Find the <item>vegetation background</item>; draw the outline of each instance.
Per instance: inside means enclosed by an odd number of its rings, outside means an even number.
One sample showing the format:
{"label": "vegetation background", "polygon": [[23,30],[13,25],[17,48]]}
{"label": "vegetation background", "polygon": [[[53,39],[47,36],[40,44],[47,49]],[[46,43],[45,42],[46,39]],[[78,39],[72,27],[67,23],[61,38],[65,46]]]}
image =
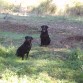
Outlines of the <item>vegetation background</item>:
{"label": "vegetation background", "polygon": [[83,15],[83,0],[0,0],[0,11],[2,12],[6,12],[6,11],[11,13],[11,12],[15,13],[13,12],[17,13],[15,12],[26,13],[33,13],[42,15],[43,14],[59,15]]}

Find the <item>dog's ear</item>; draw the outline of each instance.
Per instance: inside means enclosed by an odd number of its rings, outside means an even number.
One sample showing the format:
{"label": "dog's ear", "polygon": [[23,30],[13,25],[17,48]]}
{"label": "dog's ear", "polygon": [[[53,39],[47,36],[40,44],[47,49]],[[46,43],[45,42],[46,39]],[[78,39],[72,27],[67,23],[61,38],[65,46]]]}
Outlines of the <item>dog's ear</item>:
{"label": "dog's ear", "polygon": [[49,27],[46,25],[45,26],[48,30]]}
{"label": "dog's ear", "polygon": [[41,28],[44,28],[44,25],[42,25]]}
{"label": "dog's ear", "polygon": [[31,37],[31,40],[33,40],[33,37]]}
{"label": "dog's ear", "polygon": [[25,39],[28,39],[29,37],[30,36],[25,36]]}
{"label": "dog's ear", "polygon": [[45,28],[47,29],[50,28],[46,25],[42,25],[41,28]]}

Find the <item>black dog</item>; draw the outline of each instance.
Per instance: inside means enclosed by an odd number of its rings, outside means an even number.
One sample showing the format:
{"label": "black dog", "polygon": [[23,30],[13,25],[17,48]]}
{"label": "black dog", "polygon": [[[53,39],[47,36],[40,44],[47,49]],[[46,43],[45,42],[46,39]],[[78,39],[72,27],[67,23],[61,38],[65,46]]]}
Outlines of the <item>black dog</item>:
{"label": "black dog", "polygon": [[48,32],[48,26],[46,25],[42,25],[41,28],[42,28],[40,36],[41,42],[41,46],[45,46],[49,45],[51,40],[50,39]]}
{"label": "black dog", "polygon": [[24,43],[18,48],[16,54],[18,57],[22,57],[22,61],[24,58],[25,54],[27,54],[27,58],[26,58],[27,60],[29,52],[31,49],[31,45],[32,47],[31,40],[32,42],[33,38],[29,36],[26,36],[25,39]]}

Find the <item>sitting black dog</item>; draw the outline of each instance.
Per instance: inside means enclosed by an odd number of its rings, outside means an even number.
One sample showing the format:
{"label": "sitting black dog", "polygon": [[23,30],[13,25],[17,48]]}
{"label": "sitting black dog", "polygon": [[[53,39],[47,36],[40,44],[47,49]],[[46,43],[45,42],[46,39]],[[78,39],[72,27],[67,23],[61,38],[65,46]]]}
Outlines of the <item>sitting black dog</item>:
{"label": "sitting black dog", "polygon": [[48,32],[48,26],[46,25],[42,25],[41,28],[42,28],[40,36],[41,41],[41,45],[39,46],[45,46],[49,45],[51,40],[50,39]]}
{"label": "sitting black dog", "polygon": [[31,49],[32,43],[30,42],[34,39],[32,37],[28,36],[26,36],[25,39],[24,43],[18,48],[16,54],[18,57],[22,57],[22,61],[24,59],[25,53],[27,55],[26,60],[28,57],[29,52]]}

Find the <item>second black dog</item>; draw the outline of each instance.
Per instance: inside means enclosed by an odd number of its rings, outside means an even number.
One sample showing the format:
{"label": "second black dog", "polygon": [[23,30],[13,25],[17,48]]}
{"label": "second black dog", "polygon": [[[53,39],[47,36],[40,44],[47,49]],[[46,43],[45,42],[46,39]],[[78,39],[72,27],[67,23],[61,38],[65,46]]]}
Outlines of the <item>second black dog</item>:
{"label": "second black dog", "polygon": [[42,25],[41,28],[42,28],[40,36],[41,42],[41,46],[45,46],[49,45],[51,40],[50,39],[48,32],[48,26],[46,25]]}
{"label": "second black dog", "polygon": [[22,57],[22,61],[24,59],[25,53],[27,55],[26,60],[28,57],[29,52],[31,49],[32,43],[30,42],[34,39],[32,37],[28,36],[26,36],[25,39],[24,43],[18,48],[16,54],[18,57]]}

